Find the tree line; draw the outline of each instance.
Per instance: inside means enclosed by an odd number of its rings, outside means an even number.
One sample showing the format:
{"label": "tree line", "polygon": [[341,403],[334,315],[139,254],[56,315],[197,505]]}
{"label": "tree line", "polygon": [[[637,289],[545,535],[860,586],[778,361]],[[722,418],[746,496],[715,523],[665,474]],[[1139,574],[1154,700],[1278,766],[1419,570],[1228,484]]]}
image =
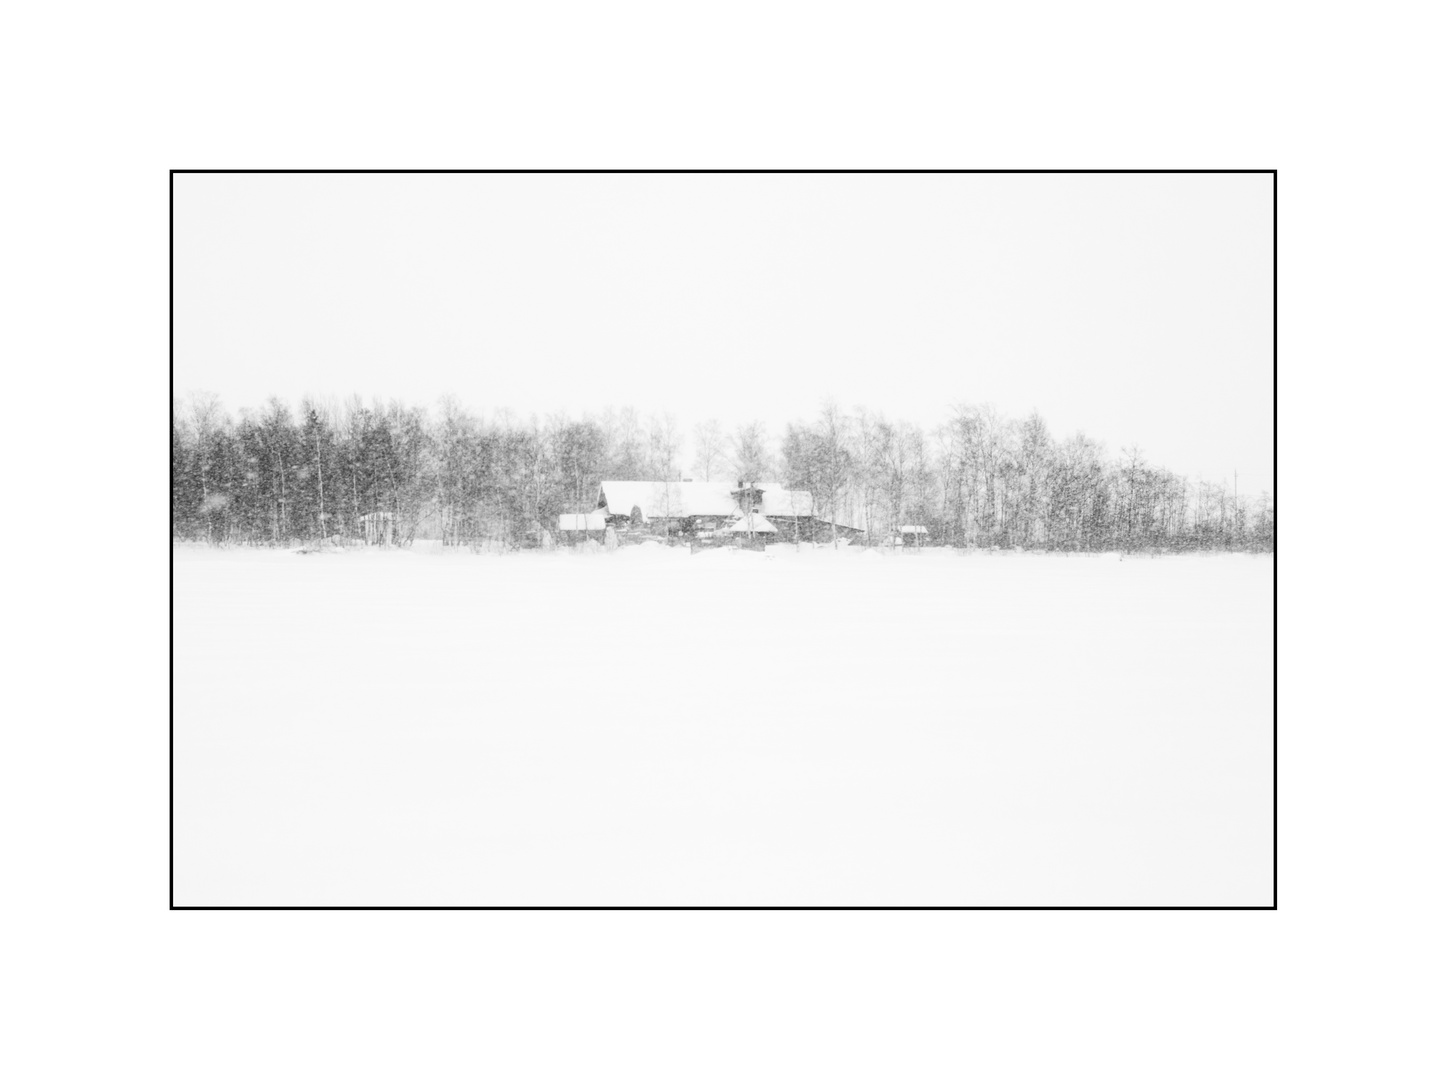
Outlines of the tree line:
{"label": "tree line", "polygon": [[684,433],[671,415],[642,417],[628,408],[580,417],[519,418],[504,410],[485,420],[446,397],[432,410],[397,402],[304,399],[296,410],[277,398],[232,416],[212,394],[172,402],[171,509],[173,539],[225,544],[294,545],[331,539],[408,544],[423,536],[451,545],[501,549],[535,544],[561,513],[592,509],[600,480],[680,479],[686,465],[695,480],[775,479],[813,495],[816,516],[862,530],[866,542],[885,541],[903,524],[927,527],[932,542],[966,547],[1080,551],[1274,550],[1274,500],[1269,492],[1247,499],[1225,484],[1190,480],[1150,464],[1136,447],[1114,455],[1082,433],[1056,440],[1039,414],[1009,420],[987,406],[961,406],[932,430],[865,410],[848,413],[830,403],[812,418],[787,424],[777,439],[758,421],[727,429],[712,419],[693,428],[691,460],[683,462]]}

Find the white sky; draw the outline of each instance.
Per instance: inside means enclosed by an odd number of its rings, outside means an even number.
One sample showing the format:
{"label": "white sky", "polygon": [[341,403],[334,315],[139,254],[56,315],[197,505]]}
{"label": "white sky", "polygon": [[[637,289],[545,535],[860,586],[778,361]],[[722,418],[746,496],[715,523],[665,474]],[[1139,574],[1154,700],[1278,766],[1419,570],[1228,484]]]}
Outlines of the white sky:
{"label": "white sky", "polygon": [[764,420],[776,437],[787,420],[811,417],[827,397],[933,427],[955,403],[988,403],[1017,418],[1037,407],[1057,438],[1082,429],[1113,453],[1137,443],[1153,463],[1193,477],[1239,482],[1250,495],[1272,484],[1272,189],[1269,175],[196,175],[175,177],[175,390],[214,390],[232,411],[275,394],[294,402],[303,395],[383,397],[430,405],[447,392],[484,415],[505,405],[519,414],[598,411],[608,404],[674,414],[686,430],[700,419]]}

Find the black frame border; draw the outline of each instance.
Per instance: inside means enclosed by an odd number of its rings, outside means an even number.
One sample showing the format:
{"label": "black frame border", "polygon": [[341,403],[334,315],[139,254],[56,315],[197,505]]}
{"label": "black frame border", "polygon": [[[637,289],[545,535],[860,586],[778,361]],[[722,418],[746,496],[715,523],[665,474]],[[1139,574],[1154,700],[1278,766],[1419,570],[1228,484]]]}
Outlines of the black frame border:
{"label": "black frame border", "polygon": [[[632,905],[180,905],[175,902],[175,646],[175,546],[169,558],[169,614],[168,661],[169,689],[168,765],[169,907],[172,911],[1276,911],[1279,902],[1278,785],[1278,658],[1276,654],[1276,553],[1272,553],[1272,717],[1270,724],[1270,835],[1272,900],[1264,905]],[[170,398],[175,399],[175,276],[175,179],[180,175],[215,174],[455,174],[478,175],[718,174],[819,175],[874,174],[903,175],[1079,175],[1248,174],[1270,176],[1270,271],[1272,387],[1272,498],[1275,503],[1278,417],[1276,410],[1276,353],[1278,349],[1278,291],[1276,287],[1278,212],[1276,205],[1277,169],[170,169],[168,181],[168,353]]]}

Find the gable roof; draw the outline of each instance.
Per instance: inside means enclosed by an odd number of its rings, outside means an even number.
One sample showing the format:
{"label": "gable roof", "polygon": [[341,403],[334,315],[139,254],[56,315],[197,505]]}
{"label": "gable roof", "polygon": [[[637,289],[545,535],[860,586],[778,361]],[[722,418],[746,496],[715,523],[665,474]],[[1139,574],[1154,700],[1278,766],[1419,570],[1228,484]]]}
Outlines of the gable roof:
{"label": "gable roof", "polygon": [[778,529],[763,515],[756,510],[749,515],[745,516],[741,515],[726,531],[733,534],[751,532],[758,534],[778,533]]}

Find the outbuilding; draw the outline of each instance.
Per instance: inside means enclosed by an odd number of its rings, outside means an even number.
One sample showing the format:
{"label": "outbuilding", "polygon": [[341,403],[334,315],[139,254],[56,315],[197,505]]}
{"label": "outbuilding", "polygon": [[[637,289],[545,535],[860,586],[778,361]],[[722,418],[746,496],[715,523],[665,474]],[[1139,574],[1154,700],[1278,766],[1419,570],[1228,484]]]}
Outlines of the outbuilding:
{"label": "outbuilding", "polygon": [[928,531],[925,526],[909,524],[896,527],[895,546],[916,547],[923,547],[927,543]]}
{"label": "outbuilding", "polygon": [[590,538],[602,542],[607,524],[605,515],[600,511],[585,514],[581,513],[560,514],[558,525],[559,533],[564,542],[577,543]]}

